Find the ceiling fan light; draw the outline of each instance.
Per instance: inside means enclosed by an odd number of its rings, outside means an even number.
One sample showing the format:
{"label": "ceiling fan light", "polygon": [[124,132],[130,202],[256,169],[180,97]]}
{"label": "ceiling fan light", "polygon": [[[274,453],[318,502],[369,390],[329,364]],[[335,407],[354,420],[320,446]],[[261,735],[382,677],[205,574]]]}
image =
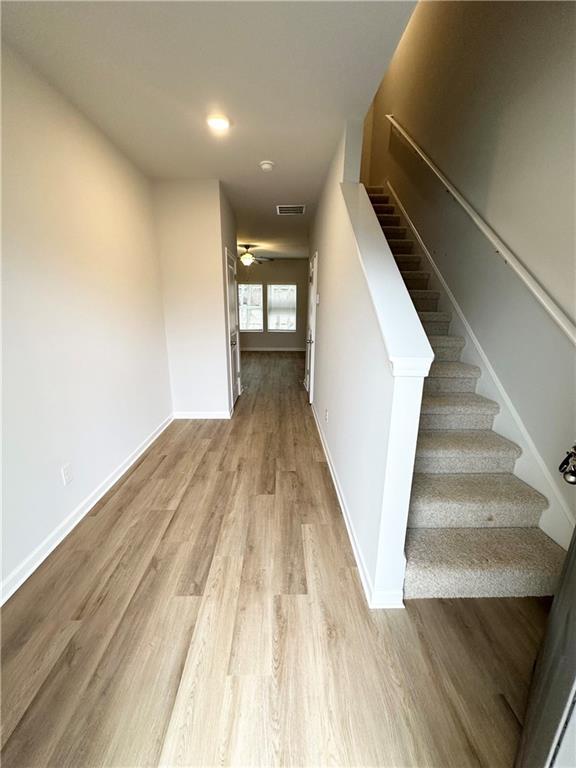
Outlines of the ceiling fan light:
{"label": "ceiling fan light", "polygon": [[249,266],[253,264],[255,260],[255,258],[252,253],[248,252],[244,252],[240,257],[240,260],[243,265],[248,267]]}

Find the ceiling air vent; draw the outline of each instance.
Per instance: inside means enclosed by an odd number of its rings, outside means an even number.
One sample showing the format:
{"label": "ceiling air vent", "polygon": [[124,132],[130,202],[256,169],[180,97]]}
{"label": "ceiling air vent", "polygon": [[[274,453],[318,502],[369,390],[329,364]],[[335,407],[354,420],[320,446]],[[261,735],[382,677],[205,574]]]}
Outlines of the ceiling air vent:
{"label": "ceiling air vent", "polygon": [[298,205],[293,204],[289,205],[277,205],[277,214],[281,216],[288,216],[303,215],[305,212],[305,205],[297,204]]}

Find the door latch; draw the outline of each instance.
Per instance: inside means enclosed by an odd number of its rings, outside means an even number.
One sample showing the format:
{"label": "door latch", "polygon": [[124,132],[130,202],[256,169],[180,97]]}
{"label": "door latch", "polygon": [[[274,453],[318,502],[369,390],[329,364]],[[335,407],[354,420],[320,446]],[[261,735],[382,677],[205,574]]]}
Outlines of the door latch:
{"label": "door latch", "polygon": [[565,481],[571,484],[576,484],[576,444],[567,452],[566,456],[559,466],[559,472],[562,473]]}

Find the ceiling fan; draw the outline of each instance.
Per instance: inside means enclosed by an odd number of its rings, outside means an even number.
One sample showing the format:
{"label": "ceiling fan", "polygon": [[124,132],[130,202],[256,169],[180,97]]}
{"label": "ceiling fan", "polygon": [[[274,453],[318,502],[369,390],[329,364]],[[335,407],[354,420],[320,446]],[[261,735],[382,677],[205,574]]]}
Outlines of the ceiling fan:
{"label": "ceiling fan", "polygon": [[239,244],[240,249],[241,248],[245,250],[239,256],[240,260],[244,266],[249,266],[255,263],[261,263],[270,261],[274,260],[270,258],[262,256],[258,256],[251,252],[251,249],[258,247],[253,244]]}

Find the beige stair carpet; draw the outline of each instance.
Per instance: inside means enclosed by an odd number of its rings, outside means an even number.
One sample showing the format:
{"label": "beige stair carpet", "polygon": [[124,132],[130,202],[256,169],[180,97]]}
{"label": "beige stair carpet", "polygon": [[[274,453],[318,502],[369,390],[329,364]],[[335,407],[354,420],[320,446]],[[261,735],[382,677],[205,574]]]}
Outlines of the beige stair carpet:
{"label": "beige stair carpet", "polygon": [[441,306],[441,292],[430,288],[431,274],[424,255],[416,252],[415,244],[410,238],[410,229],[383,187],[367,189],[383,230],[435,354],[429,377],[425,379],[406,542],[405,598],[537,596],[554,594],[565,552],[538,528],[540,516],[549,504],[542,495],[514,475],[515,462],[522,453],[518,446],[493,431],[493,421],[499,410],[498,404],[475,393],[481,370],[460,360],[466,340],[450,333],[451,313]]}

